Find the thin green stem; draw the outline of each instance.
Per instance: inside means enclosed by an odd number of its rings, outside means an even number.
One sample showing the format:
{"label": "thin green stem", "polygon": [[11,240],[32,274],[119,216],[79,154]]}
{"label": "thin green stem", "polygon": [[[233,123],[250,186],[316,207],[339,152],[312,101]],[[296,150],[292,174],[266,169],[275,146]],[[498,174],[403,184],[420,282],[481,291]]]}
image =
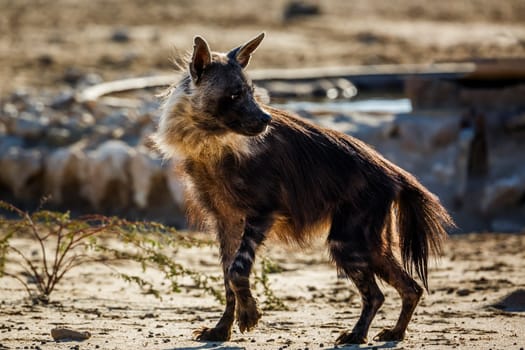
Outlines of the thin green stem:
{"label": "thin green stem", "polygon": [[36,268],[33,264],[21,251],[16,248],[12,246],[9,248],[14,252],[18,254],[24,261],[32,272],[31,275],[35,278],[35,282],[37,286],[37,287],[43,294],[44,290],[43,282]]}
{"label": "thin green stem", "polygon": [[4,276],[12,278],[18,281],[26,290],[30,298],[33,298],[33,294],[27,283],[24,281],[19,277],[13,274],[9,273],[4,273]]}
{"label": "thin green stem", "polygon": [[25,218],[29,224],[32,233],[39,243],[41,252],[42,254],[42,261],[44,269],[44,273],[45,273],[48,279],[52,277],[48,270],[46,254],[46,250],[42,239],[39,234],[35,224],[29,214],[25,213],[24,218],[25,216]]}

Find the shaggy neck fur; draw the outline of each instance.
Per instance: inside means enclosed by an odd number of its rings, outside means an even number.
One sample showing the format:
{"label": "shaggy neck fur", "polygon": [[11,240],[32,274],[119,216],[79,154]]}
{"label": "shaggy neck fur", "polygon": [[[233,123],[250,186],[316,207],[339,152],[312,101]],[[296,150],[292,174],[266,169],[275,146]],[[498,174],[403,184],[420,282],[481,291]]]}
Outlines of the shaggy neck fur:
{"label": "shaggy neck fur", "polygon": [[261,137],[248,137],[228,131],[216,132],[204,130],[197,125],[199,109],[194,106],[193,93],[195,87],[189,77],[184,77],[179,85],[169,89],[162,111],[157,132],[153,137],[155,144],[165,158],[179,157],[210,162],[220,160],[225,154],[231,154],[239,159],[251,153],[251,144]]}

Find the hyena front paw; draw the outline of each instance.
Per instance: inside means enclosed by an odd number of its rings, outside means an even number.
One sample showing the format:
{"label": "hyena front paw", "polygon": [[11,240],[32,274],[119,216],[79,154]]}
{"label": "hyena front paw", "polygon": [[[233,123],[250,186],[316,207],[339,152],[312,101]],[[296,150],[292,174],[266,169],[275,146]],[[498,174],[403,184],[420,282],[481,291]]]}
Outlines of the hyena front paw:
{"label": "hyena front paw", "polygon": [[374,338],[374,340],[379,341],[401,341],[403,340],[405,336],[405,332],[400,331],[396,331],[395,329],[384,328],[386,329],[381,330]]}
{"label": "hyena front paw", "polygon": [[367,339],[366,336],[349,331],[343,331],[336,340],[335,344],[337,345],[350,344],[362,344],[367,343]]}
{"label": "hyena front paw", "polygon": [[262,314],[257,305],[255,299],[251,298],[248,302],[242,305],[237,304],[236,313],[236,317],[239,327],[241,333],[252,330],[257,324],[262,315]]}
{"label": "hyena front paw", "polygon": [[224,327],[217,327],[213,328],[203,327],[202,328],[195,330],[193,334],[196,340],[201,341],[226,341],[230,339],[231,335],[231,329]]}

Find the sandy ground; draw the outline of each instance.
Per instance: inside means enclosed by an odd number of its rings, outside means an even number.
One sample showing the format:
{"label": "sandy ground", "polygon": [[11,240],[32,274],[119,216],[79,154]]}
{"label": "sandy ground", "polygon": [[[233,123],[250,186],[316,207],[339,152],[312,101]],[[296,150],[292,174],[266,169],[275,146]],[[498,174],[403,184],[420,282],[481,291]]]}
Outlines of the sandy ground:
{"label": "sandy ground", "polygon": [[[229,50],[265,30],[268,35],[251,65],[256,68],[313,67],[320,66],[401,63],[423,63],[478,58],[505,57],[523,57],[525,52],[525,3],[521,0],[479,0],[471,1],[441,0],[432,4],[419,0],[386,1],[382,0],[327,0],[310,2],[319,6],[319,15],[283,21],[283,13],[288,0],[275,0],[262,2],[199,0],[185,1],[101,0],[0,0],[0,97],[16,88],[55,88],[66,85],[65,81],[78,74],[96,73],[106,80],[132,76],[165,73],[172,69],[169,56],[191,49],[193,36],[199,34],[206,37],[214,50]],[[128,40],[111,40],[116,31],[124,32]]]}
{"label": "sandy ground", "polygon": [[[282,247],[269,246],[264,253],[283,268],[284,272],[270,275],[274,292],[289,307],[289,311],[265,311],[257,329],[241,335],[236,328],[230,343],[192,341],[192,331],[201,326],[212,326],[219,316],[223,308],[214,298],[188,285],[178,294],[164,295],[162,301],[141,293],[138,287],[126,283],[114,276],[112,271],[99,265],[85,265],[71,272],[52,296],[55,302],[48,306],[32,306],[23,301],[24,289],[12,279],[2,279],[0,290],[0,349],[72,349],[76,348],[89,349],[285,349],[331,349],[339,332],[352,326],[359,314],[360,300],[355,288],[346,280],[337,278],[335,269],[328,263],[324,249],[312,249],[302,252]],[[483,234],[472,234],[451,237],[446,246],[445,254],[430,272],[431,293],[425,295],[412,320],[406,341],[398,343],[373,342],[360,346],[348,346],[349,349],[380,349],[384,348],[407,349],[524,349],[525,343],[525,235]],[[178,252],[174,259],[182,263],[208,273],[219,274],[216,248],[188,248]],[[386,302],[378,314],[369,334],[369,340],[382,328],[393,324],[399,311],[400,301],[395,291],[384,284]],[[67,341],[56,343],[51,339],[50,330],[55,327],[67,327],[92,333],[91,338],[82,342]],[[37,248],[31,241],[16,239],[15,244],[30,251]],[[140,268],[122,264],[118,269],[123,272],[140,274]],[[510,309],[504,310],[492,307],[514,292],[514,299],[503,301],[502,305]],[[161,282],[152,271],[147,274],[156,284]],[[258,289],[257,297],[264,301],[264,295]]]}
{"label": "sandy ground", "polygon": [[[264,30],[268,35],[250,67],[261,68],[397,63],[420,63],[478,58],[525,56],[525,4],[522,0],[476,0],[471,1],[441,0],[429,6],[428,2],[413,0],[390,1],[372,0],[343,1],[339,0],[312,1],[320,6],[321,15],[284,22],[282,16],[285,0],[262,2],[198,0],[187,1],[99,0],[0,0],[0,98],[18,88],[47,91],[64,88],[75,75],[93,73],[105,80],[169,72],[172,68],[169,57],[189,49],[194,35],[203,34],[215,50],[228,50]],[[339,332],[352,326],[358,317],[360,301],[355,289],[347,281],[338,279],[324,252],[316,249],[299,253],[271,246],[266,253],[286,270],[270,277],[276,294],[285,301],[290,311],[266,311],[257,329],[244,335],[235,330],[231,343],[204,343],[192,341],[192,331],[201,326],[213,326],[223,307],[211,297],[189,286],[179,294],[167,295],[160,301],[117,278],[112,271],[97,265],[82,266],[67,276],[52,298],[57,302],[45,307],[28,305],[24,300],[24,289],[12,279],[0,279],[0,349],[137,349],[280,349],[330,349]],[[514,311],[505,311],[490,306],[515,292],[525,289],[525,235],[478,234],[451,237],[445,255],[430,273],[431,293],[424,297],[410,325],[408,338],[399,344],[374,342],[357,348],[438,349],[520,349],[525,347],[525,303],[523,292],[514,296]],[[219,274],[216,251],[210,248],[182,250],[175,258],[197,269]],[[386,302],[372,326],[370,339],[383,327],[393,325],[399,311],[399,298],[392,288],[385,286]],[[60,326],[89,331],[93,337],[83,342],[53,343],[49,330]],[[117,41],[110,39],[119,29],[129,40]],[[18,239],[16,243],[31,251],[34,243]],[[137,266],[120,266],[123,271],[140,273]],[[149,274],[159,284],[159,276]]]}

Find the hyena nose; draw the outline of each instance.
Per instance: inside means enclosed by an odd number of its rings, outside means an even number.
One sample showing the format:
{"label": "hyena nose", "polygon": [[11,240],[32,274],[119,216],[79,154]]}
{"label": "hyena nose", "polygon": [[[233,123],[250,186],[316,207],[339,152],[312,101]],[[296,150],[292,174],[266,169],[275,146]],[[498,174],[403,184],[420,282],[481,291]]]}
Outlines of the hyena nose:
{"label": "hyena nose", "polygon": [[270,123],[270,122],[272,119],[271,115],[269,113],[263,112],[262,112],[259,117],[260,122],[266,124]]}

